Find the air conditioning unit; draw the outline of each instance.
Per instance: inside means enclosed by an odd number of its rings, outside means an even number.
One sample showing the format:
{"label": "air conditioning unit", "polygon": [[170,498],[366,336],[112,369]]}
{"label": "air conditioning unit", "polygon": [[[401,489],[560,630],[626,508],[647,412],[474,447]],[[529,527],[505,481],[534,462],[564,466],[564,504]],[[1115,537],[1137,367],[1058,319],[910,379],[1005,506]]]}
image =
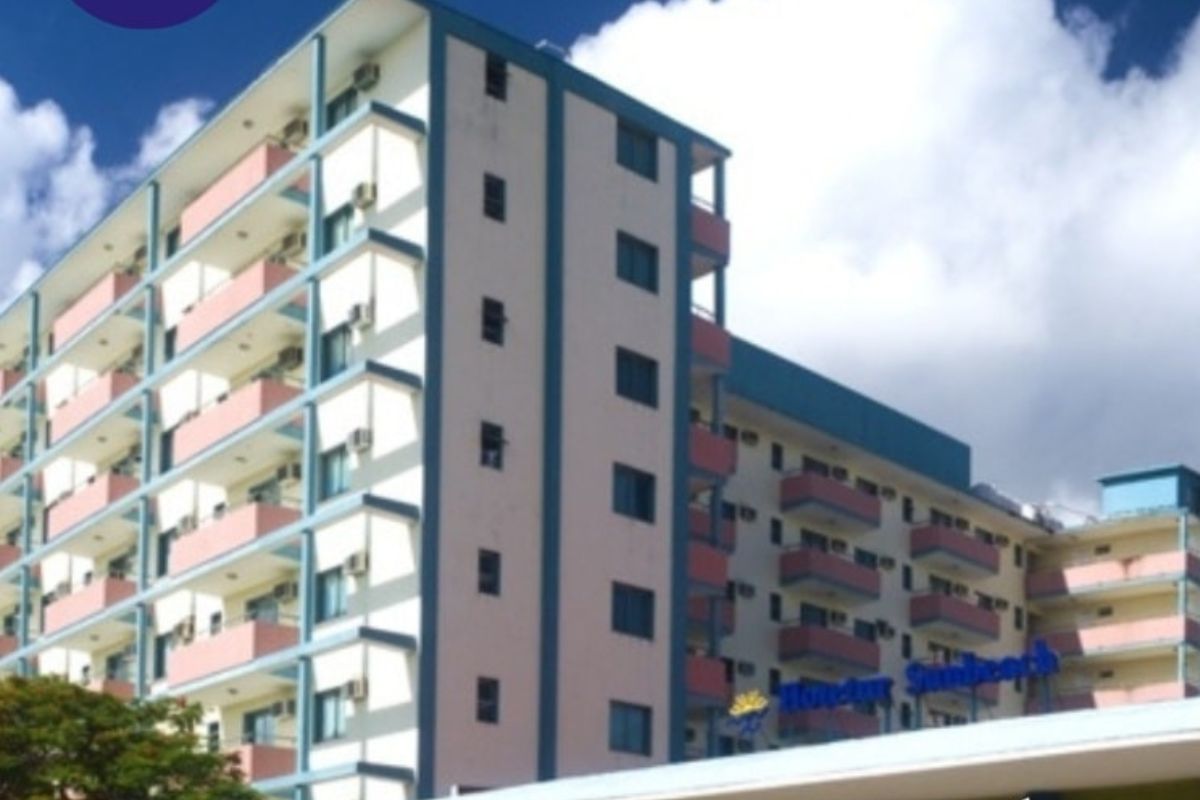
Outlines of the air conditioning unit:
{"label": "air conditioning unit", "polygon": [[354,187],[352,195],[352,205],[359,210],[365,210],[375,205],[377,200],[377,188],[375,183],[371,182],[365,182],[359,184]]}
{"label": "air conditioning unit", "polygon": [[350,307],[347,319],[348,324],[356,328],[362,329],[371,327],[373,323],[373,306],[369,303],[357,303]]}
{"label": "air conditioning unit", "polygon": [[271,714],[275,719],[280,721],[289,719],[295,716],[296,710],[296,701],[290,699],[283,701],[278,701],[271,706]]}
{"label": "air conditioning unit", "polygon": [[281,239],[273,259],[279,261],[286,261],[303,255],[307,247],[307,232],[298,229],[286,235]]}
{"label": "air conditioning unit", "polygon": [[845,540],[837,539],[830,540],[830,548],[834,553],[843,554],[847,552],[849,547],[847,542]]}
{"label": "air conditioning unit", "polygon": [[361,576],[367,574],[369,567],[369,555],[365,552],[357,552],[348,557],[345,561],[343,566],[346,573],[352,576]]}
{"label": "air conditioning unit", "polygon": [[848,470],[842,467],[836,467],[836,466],[831,469],[831,476],[838,481],[844,481],[848,479],[849,475]]}
{"label": "air conditioning unit", "polygon": [[1009,537],[1003,534],[995,534],[994,541],[995,545],[1000,548],[1006,548],[1012,543]]}
{"label": "air conditioning unit", "polygon": [[953,587],[954,594],[959,597],[964,597],[968,595],[970,590],[968,585],[960,583],[956,583]]}
{"label": "air conditioning unit", "polygon": [[829,620],[832,625],[837,626],[841,626],[846,624],[848,620],[848,617],[846,613],[841,611],[831,611],[829,614]]}
{"label": "air conditioning unit", "polygon": [[355,430],[347,437],[346,444],[348,448],[353,452],[362,453],[370,450],[373,438],[371,429],[366,428],[360,428]]}
{"label": "air conditioning unit", "polygon": [[181,518],[177,525],[178,530],[181,535],[186,535],[196,530],[198,526],[198,520],[195,514],[188,514]]}
{"label": "air conditioning unit", "polygon": [[758,518],[758,513],[756,509],[750,506],[742,505],[738,509],[738,515],[741,520],[749,522],[753,522]]}
{"label": "air conditioning unit", "polygon": [[1001,598],[995,598],[993,602],[994,609],[999,611],[1003,611],[1007,610],[1010,606],[1009,602],[1005,599]]}
{"label": "air conditioning unit", "polygon": [[288,582],[276,585],[272,591],[272,595],[275,600],[285,603],[294,601],[298,598],[299,590],[298,582]]}
{"label": "air conditioning unit", "polygon": [[192,641],[195,636],[195,621],[194,617],[188,617],[175,625],[172,633],[176,641],[186,643]]}
{"label": "air conditioning unit", "polygon": [[893,487],[885,486],[881,488],[880,493],[882,498],[887,501],[894,501],[897,496],[897,492]]}
{"label": "air conditioning unit", "polygon": [[368,682],[366,678],[357,678],[347,683],[345,687],[345,692],[348,699],[354,702],[360,702],[366,700],[368,695]]}
{"label": "air conditioning unit", "polygon": [[353,75],[353,87],[359,91],[366,92],[378,84],[381,76],[381,70],[378,64],[369,62],[362,65],[356,69]]}
{"label": "air conditioning unit", "polygon": [[281,139],[284,145],[291,147],[295,147],[300,145],[308,138],[309,132],[309,124],[307,119],[303,117],[297,117],[286,124],[281,133]]}
{"label": "air conditioning unit", "polygon": [[282,483],[290,483],[300,480],[301,476],[301,466],[299,462],[295,462],[279,467],[276,472],[276,480]]}
{"label": "air conditioning unit", "polygon": [[277,358],[276,367],[283,371],[289,371],[298,368],[303,364],[304,356],[304,351],[302,347],[298,346],[290,346],[280,351]]}
{"label": "air conditioning unit", "polygon": [[884,570],[893,570],[896,566],[896,561],[893,557],[887,556],[881,556],[878,561],[879,567]]}
{"label": "air conditioning unit", "polygon": [[756,666],[751,662],[743,661],[739,661],[736,668],[737,674],[747,677],[753,677],[756,673]]}
{"label": "air conditioning unit", "polygon": [[748,446],[756,446],[759,441],[759,435],[757,432],[750,430],[742,430],[740,433],[740,438],[742,443]]}

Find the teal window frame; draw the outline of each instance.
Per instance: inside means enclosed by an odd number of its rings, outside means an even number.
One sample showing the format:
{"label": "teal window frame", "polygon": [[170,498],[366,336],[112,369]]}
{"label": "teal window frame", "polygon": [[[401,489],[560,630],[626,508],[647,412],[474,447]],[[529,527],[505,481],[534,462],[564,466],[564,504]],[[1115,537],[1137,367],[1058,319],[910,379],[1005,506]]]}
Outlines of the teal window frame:
{"label": "teal window frame", "polygon": [[609,727],[609,751],[645,756],[652,755],[652,711],[651,707],[615,700],[610,702]]}
{"label": "teal window frame", "polygon": [[623,347],[617,347],[616,352],[616,392],[620,396],[651,408],[658,408],[658,362],[654,359]]}
{"label": "teal window frame", "polygon": [[651,524],[655,523],[656,487],[655,475],[624,464],[615,463],[613,467],[613,509],[615,513]]}
{"label": "teal window frame", "polygon": [[657,294],[659,290],[659,253],[657,247],[637,237],[620,230],[617,234],[617,275],[619,279],[653,294]]}
{"label": "teal window frame", "polygon": [[621,582],[614,581],[612,585],[611,624],[613,632],[652,641],[655,633],[655,595],[653,591]]}
{"label": "teal window frame", "polygon": [[648,180],[658,182],[658,138],[655,134],[624,120],[619,119],[617,125],[617,160],[618,164]]}

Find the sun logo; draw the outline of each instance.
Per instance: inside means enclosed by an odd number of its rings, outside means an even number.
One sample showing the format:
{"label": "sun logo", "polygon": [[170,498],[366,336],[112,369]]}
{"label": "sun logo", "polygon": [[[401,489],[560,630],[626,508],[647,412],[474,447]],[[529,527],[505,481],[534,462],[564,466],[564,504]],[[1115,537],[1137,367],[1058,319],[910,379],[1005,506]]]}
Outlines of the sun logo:
{"label": "sun logo", "polygon": [[729,716],[736,719],[765,712],[769,706],[769,701],[760,690],[751,690],[737,695],[729,709]]}

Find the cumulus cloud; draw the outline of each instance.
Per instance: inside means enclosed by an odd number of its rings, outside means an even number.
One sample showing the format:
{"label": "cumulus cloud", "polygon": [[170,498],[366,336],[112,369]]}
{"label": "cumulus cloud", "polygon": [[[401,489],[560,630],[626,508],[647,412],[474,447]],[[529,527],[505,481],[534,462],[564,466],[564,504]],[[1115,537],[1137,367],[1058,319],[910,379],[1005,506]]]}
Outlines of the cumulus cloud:
{"label": "cumulus cloud", "polygon": [[12,87],[0,78],[0,300],[10,298],[34,281],[44,266],[91,228],[109,208],[199,127],[212,105],[207,100],[187,99],[163,107],[152,127],[141,137],[139,150],[128,163],[113,165],[96,164],[94,135],[87,126],[73,126],[61,108],[49,100],[25,107]]}
{"label": "cumulus cloud", "polygon": [[1156,81],[1136,72],[1115,83],[1101,79],[1113,32],[1085,13],[1057,20],[1051,0],[678,0],[640,5],[570,50],[574,62],[730,145],[729,202],[735,237],[730,279],[730,323],[739,333],[883,400],[973,444],[977,479],[992,480],[1031,500],[1052,499],[1074,507],[1094,502],[1093,478],[1107,472],[1170,461],[1200,462],[1200,428],[1191,419],[1200,377],[1192,342],[1200,283],[1200,39],[1194,30],[1181,42],[1170,72]]}

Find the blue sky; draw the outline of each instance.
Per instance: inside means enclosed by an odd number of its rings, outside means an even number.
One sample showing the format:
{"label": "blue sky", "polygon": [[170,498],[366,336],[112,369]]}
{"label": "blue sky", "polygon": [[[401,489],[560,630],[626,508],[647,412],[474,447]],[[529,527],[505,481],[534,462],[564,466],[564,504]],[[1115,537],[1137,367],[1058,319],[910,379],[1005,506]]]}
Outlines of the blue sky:
{"label": "blue sky", "polygon": [[[93,19],[68,0],[38,0],[34,2],[6,2],[0,16],[0,77],[13,85],[25,105],[49,98],[59,103],[72,123],[88,125],[96,134],[98,162],[110,164],[128,161],[137,147],[137,135],[151,125],[159,108],[178,98],[200,96],[224,103],[342,0],[221,0],[212,11],[175,30],[146,32],[121,30]],[[630,0],[450,0],[449,4],[531,42],[545,38],[564,46],[619,16],[631,4]],[[1200,0],[1087,0],[1083,4],[1120,26],[1110,65],[1111,74],[1121,75],[1132,63],[1155,72],[1176,40],[1195,16]],[[1060,10],[1080,3],[1070,0],[1055,0]]]}

